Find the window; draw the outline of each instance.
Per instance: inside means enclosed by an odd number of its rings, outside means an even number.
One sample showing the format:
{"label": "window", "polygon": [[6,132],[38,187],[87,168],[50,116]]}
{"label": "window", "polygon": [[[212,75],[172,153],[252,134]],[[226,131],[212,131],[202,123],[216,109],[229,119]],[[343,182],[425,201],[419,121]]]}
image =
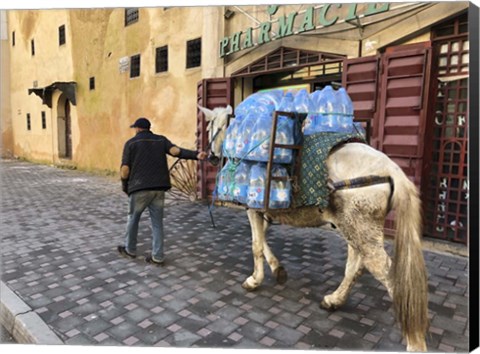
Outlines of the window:
{"label": "window", "polygon": [[127,26],[134,23],[138,21],[139,17],[139,12],[138,8],[128,8],[126,9],[125,10],[125,26]]}
{"label": "window", "polygon": [[15,31],[12,31],[12,46],[15,46]]}
{"label": "window", "polygon": [[186,67],[188,68],[199,67],[201,64],[201,38],[193,40],[187,41],[187,63]]}
{"label": "window", "polygon": [[46,112],[44,111],[41,112],[42,125],[42,129],[46,129]]}
{"label": "window", "polygon": [[35,54],[35,43],[33,38],[31,41],[31,55],[34,56]]}
{"label": "window", "polygon": [[155,71],[157,73],[164,72],[168,71],[168,46],[162,46],[164,47],[160,47],[156,48],[156,52]]}
{"label": "window", "polygon": [[30,113],[28,113],[26,114],[27,122],[27,130],[31,130],[31,118]]}
{"label": "window", "polygon": [[130,58],[130,76],[131,78],[140,76],[140,55],[135,55]]}
{"label": "window", "polygon": [[60,46],[66,43],[65,32],[65,25],[63,25],[59,27],[59,44]]}
{"label": "window", "polygon": [[90,77],[89,82],[89,88],[90,90],[94,90],[95,88],[95,77]]}

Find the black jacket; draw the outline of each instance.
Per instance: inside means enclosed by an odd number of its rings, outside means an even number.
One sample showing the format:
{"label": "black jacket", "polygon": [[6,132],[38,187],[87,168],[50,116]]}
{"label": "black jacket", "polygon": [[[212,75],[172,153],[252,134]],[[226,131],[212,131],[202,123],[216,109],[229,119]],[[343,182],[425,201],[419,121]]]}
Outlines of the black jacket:
{"label": "black jacket", "polygon": [[[152,133],[151,131],[141,131],[125,143],[122,158],[122,165],[127,165],[130,170],[127,186],[128,185],[127,193],[130,194],[137,191],[144,190],[167,190],[171,188],[167,157],[171,148],[175,146],[166,137]],[[196,152],[181,149],[185,158],[195,158]],[[187,153],[188,157],[184,154]]]}

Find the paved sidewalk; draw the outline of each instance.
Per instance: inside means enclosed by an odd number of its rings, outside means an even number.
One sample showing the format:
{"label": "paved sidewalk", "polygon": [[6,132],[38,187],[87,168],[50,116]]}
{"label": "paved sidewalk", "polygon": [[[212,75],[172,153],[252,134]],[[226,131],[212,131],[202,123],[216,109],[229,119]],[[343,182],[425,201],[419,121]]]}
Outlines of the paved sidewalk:
{"label": "paved sidewalk", "polygon": [[[368,274],[361,277],[344,307],[332,313],[320,309],[318,305],[324,295],[334,290],[342,279],[346,254],[345,242],[332,232],[315,229],[298,229],[277,225],[270,230],[270,245],[287,270],[289,278],[285,285],[277,285],[268,271],[262,287],[250,293],[243,290],[240,285],[252,270],[251,241],[248,221],[244,211],[224,208],[214,208],[216,228],[212,227],[207,207],[201,203],[177,202],[168,206],[165,216],[166,246],[166,265],[162,268],[146,264],[142,258],[132,261],[118,256],[116,246],[122,242],[128,202],[118,183],[111,179],[74,171],[4,159],[1,163],[1,280],[52,332],[61,342],[71,345],[105,345],[178,347],[318,349],[404,351],[405,345],[393,317],[391,302],[384,288]],[[429,272],[430,306],[431,324],[427,348],[433,352],[464,352],[468,350],[468,258],[424,251]],[[139,232],[139,253],[150,251],[150,222],[147,215],[143,216]]]}

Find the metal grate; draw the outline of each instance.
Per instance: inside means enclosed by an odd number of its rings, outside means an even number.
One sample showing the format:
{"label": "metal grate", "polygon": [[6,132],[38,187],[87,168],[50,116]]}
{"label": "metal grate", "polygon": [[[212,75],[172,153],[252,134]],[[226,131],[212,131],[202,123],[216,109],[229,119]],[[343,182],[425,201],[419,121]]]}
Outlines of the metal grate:
{"label": "metal grate", "polygon": [[125,11],[125,26],[138,22],[139,18],[139,12],[138,8],[126,8]]}
{"label": "metal grate", "polygon": [[188,41],[187,42],[187,58],[186,67],[189,68],[197,67],[201,66],[201,38],[200,38]]}
{"label": "metal grate", "polygon": [[43,111],[41,112],[42,128],[42,129],[46,129],[46,113],[47,112]]}
{"label": "metal grate", "polygon": [[434,80],[433,103],[433,123],[428,156],[428,185],[425,189],[425,207],[426,233],[431,237],[468,244],[468,214],[469,192],[468,167],[468,70],[469,60],[468,20],[468,14],[464,14],[448,22],[441,24],[432,30],[432,37],[434,45],[435,57],[434,69],[437,80]]}
{"label": "metal grate", "polygon": [[60,46],[65,44],[66,43],[65,26],[66,25],[63,25],[59,27],[59,44]]}
{"label": "metal grate", "polygon": [[468,79],[464,79],[438,83],[435,107],[435,122],[433,136],[433,145],[431,159],[431,169],[429,175],[429,187],[427,191],[426,206],[426,232],[433,237],[467,243],[468,207],[469,188],[468,173],[468,118],[467,111]]}
{"label": "metal grate", "polygon": [[140,76],[140,55],[135,55],[130,58],[130,78],[132,78]]}
{"label": "metal grate", "polygon": [[165,72],[168,71],[168,46],[162,46],[164,47],[160,47],[156,48],[155,73]]}

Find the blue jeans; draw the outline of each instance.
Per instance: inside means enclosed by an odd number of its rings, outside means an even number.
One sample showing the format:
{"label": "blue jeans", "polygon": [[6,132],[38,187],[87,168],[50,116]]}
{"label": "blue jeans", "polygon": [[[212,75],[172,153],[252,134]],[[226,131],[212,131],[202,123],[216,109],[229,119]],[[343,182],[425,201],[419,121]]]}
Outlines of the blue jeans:
{"label": "blue jeans", "polygon": [[148,190],[131,193],[129,197],[129,206],[127,226],[125,238],[125,246],[128,253],[132,254],[136,254],[138,227],[141,216],[144,210],[148,207],[149,212],[152,225],[152,229],[153,233],[152,238],[152,257],[157,261],[163,261],[164,257],[163,246],[164,233],[163,232],[163,220],[165,193],[164,191]]}

